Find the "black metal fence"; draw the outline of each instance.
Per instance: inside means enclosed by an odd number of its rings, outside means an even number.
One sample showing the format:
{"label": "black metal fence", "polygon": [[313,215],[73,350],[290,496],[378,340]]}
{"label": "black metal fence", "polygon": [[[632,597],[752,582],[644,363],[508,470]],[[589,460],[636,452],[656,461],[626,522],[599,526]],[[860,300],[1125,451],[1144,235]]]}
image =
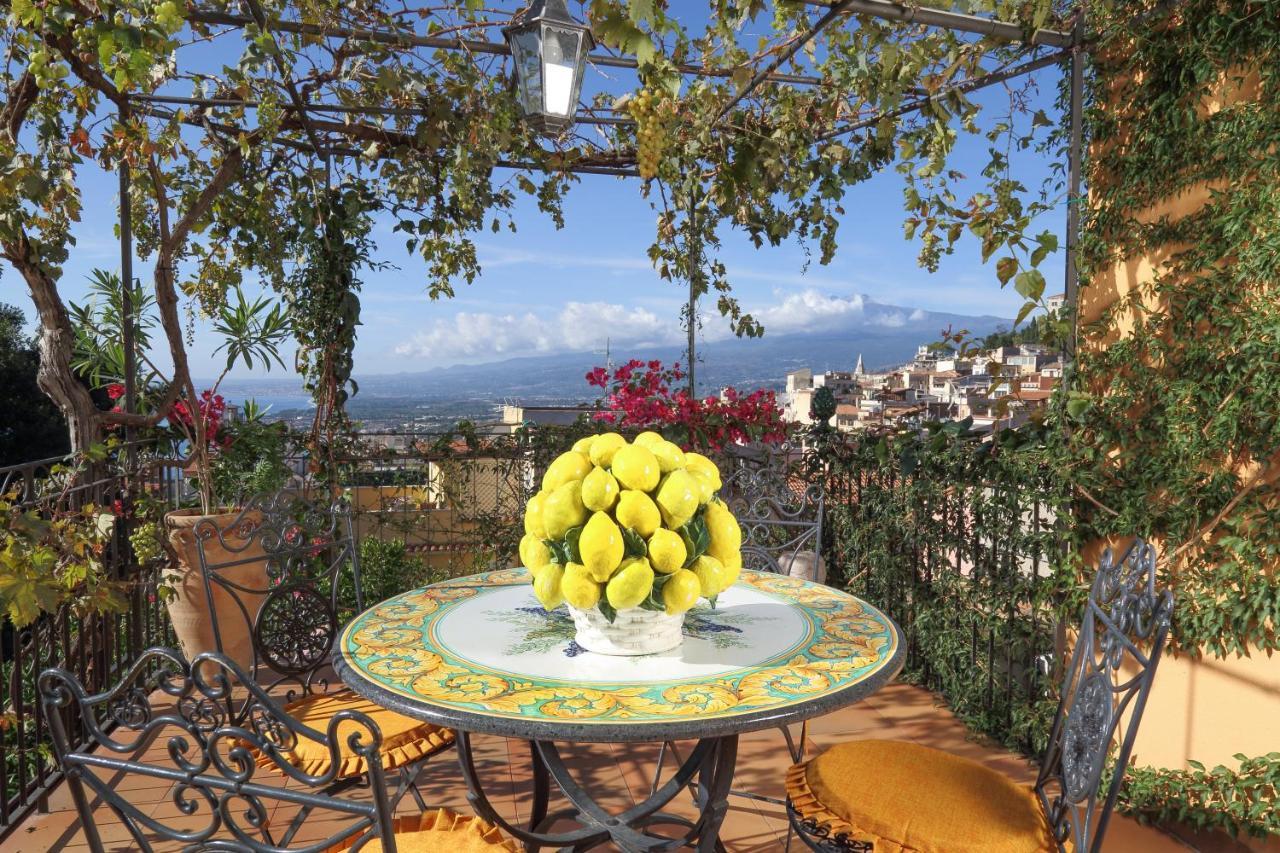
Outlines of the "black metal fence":
{"label": "black metal fence", "polygon": [[[56,665],[75,673],[92,693],[113,684],[145,647],[173,642],[163,606],[157,594],[158,571],[140,567],[128,557],[129,519],[119,510],[131,489],[145,488],[160,497],[176,494],[174,479],[162,468],[145,478],[119,472],[129,450],[121,447],[109,470],[106,464],[73,473],[60,467],[61,459],[44,460],[0,469],[0,494],[15,495],[19,506],[45,515],[92,505],[101,509],[102,523],[112,528],[101,558],[110,578],[121,582],[128,602],[122,612],[80,613],[67,605],[19,629],[7,618],[0,624],[0,682],[4,689],[0,721],[0,838],[36,808],[61,776],[51,761],[49,727],[38,700],[36,685],[41,670]],[[77,743],[83,742],[84,732],[73,719],[68,732]]]}
{"label": "black metal fence", "polygon": [[903,447],[868,435],[833,441],[820,453],[828,506],[824,550],[836,579],[856,594],[884,608],[902,626],[909,649],[902,677],[938,692],[967,724],[1012,748],[1034,755],[1043,747],[1056,702],[1054,681],[1045,679],[1046,665],[1060,655],[1063,638],[1060,616],[1075,576],[1070,569],[1068,494],[1044,464],[1044,452],[1032,446],[992,453],[990,446],[959,439],[929,443],[910,439]]}

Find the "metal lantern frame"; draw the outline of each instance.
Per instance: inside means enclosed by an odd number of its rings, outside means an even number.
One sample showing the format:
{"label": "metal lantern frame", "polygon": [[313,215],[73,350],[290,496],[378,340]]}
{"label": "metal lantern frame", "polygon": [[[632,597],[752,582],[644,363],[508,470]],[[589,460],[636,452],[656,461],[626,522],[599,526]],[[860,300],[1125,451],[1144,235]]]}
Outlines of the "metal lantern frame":
{"label": "metal lantern frame", "polygon": [[[590,26],[573,18],[563,0],[535,0],[531,7],[516,18],[512,24],[502,30],[513,59],[517,101],[527,124],[542,133],[552,136],[559,136],[574,126],[588,55],[595,45]],[[548,82],[552,65],[562,65],[553,62],[549,54],[550,47],[556,40],[562,43],[565,37],[574,40],[571,57],[563,56],[568,62],[572,75],[563,110],[553,110],[549,100]]]}

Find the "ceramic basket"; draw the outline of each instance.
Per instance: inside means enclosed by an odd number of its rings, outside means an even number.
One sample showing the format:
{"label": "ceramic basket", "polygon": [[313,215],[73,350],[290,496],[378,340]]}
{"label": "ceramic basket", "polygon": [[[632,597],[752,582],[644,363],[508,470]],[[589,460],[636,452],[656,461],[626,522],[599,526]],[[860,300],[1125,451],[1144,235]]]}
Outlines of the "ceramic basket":
{"label": "ceramic basket", "polygon": [[587,651],[611,655],[639,655],[654,654],[675,648],[682,642],[684,613],[674,616],[661,612],[636,607],[618,612],[612,624],[595,608],[585,612],[569,606],[576,628],[576,643]]}

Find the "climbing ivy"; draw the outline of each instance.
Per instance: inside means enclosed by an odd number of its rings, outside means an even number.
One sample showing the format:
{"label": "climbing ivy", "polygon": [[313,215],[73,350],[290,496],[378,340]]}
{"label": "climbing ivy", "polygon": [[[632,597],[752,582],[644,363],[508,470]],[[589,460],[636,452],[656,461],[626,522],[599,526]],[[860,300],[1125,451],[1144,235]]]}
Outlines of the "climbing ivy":
{"label": "climbing ivy", "polygon": [[[1191,0],[1176,5],[1174,14],[1135,28],[1134,17],[1151,4],[1102,7],[1091,22],[1101,47],[1092,53],[1088,95],[1087,201],[1081,246],[1080,348],[1073,391],[1065,401],[1074,421],[1060,442],[1062,473],[1074,486],[1078,535],[1086,539],[1139,533],[1159,540],[1161,581],[1176,591],[1171,647],[1183,655],[1225,657],[1280,650],[1280,502],[1276,490],[1280,457],[1280,227],[1280,148],[1280,21],[1271,2]],[[1279,833],[1275,808],[1276,754],[1255,758],[1239,755],[1237,768],[1133,769],[1120,803],[1123,809],[1153,818],[1252,834]],[[1189,215],[1173,215],[1177,200],[1193,208]],[[1151,271],[1134,261],[1144,256],[1156,264]]]}
{"label": "climbing ivy", "polygon": [[367,188],[350,183],[334,188],[320,188],[297,195],[292,241],[300,250],[299,264],[278,284],[290,308],[297,345],[296,368],[315,403],[313,424],[307,445],[315,464],[331,469],[336,446],[347,441],[352,425],[346,413],[346,400],[359,389],[352,376],[357,329],[360,322],[359,269],[380,267],[370,257],[375,245],[368,235],[373,223],[369,212],[375,207]]}
{"label": "climbing ivy", "polygon": [[[1176,17],[1141,38],[1121,38],[1095,56],[1089,122],[1094,143],[1089,156],[1090,195],[1082,246],[1081,349],[1076,379],[1078,417],[1065,448],[1080,500],[1080,521],[1089,535],[1110,536],[1140,531],[1163,539],[1163,571],[1178,593],[1172,643],[1179,652],[1222,656],[1280,649],[1280,576],[1273,570],[1280,555],[1280,507],[1276,490],[1280,438],[1280,302],[1280,230],[1276,226],[1280,191],[1280,21],[1264,3],[1200,1],[1181,5]],[[1172,217],[1167,201],[1178,197],[1203,203],[1187,216]],[[1155,257],[1159,264],[1147,281],[1132,258]],[[1120,298],[1100,312],[1091,307],[1106,297],[1118,277]],[[1105,18],[1100,27],[1123,26],[1123,19]]]}

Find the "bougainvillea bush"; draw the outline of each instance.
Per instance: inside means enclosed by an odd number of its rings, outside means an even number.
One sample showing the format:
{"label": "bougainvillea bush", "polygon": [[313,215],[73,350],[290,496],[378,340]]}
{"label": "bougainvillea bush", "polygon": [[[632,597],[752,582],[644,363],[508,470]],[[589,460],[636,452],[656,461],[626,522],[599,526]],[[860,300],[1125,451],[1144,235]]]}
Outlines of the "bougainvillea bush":
{"label": "bougainvillea bush", "polygon": [[744,394],[733,388],[725,388],[719,396],[695,397],[684,388],[675,388],[685,376],[678,361],[667,368],[660,360],[645,361],[632,359],[610,372],[606,367],[596,367],[585,376],[588,384],[605,390],[596,419],[622,429],[648,429],[657,431],[686,449],[720,450],[729,445],[753,443],[780,444],[787,439],[787,428],[774,392],[763,389]]}

